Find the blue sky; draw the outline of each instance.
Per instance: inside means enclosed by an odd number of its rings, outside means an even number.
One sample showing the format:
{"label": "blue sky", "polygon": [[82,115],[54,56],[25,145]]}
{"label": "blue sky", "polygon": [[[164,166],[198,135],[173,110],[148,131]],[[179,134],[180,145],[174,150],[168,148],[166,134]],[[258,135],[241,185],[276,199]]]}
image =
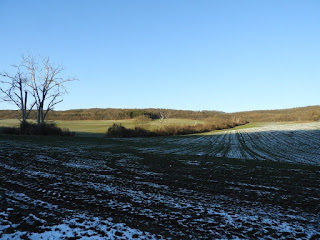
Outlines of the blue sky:
{"label": "blue sky", "polygon": [[[217,110],[229,112],[264,109],[278,109],[319,104],[320,78],[320,1],[270,0],[253,1],[175,0],[147,0],[81,1],[77,0],[59,1],[18,1],[0,0],[0,71],[9,71],[11,64],[19,63],[21,54],[49,56],[54,62],[65,66],[64,76],[77,76],[79,81],[67,84],[69,93],[64,97],[64,101],[56,106],[57,110],[84,108],[164,108],[202,110]],[[13,109],[14,106],[0,102],[0,109]]]}

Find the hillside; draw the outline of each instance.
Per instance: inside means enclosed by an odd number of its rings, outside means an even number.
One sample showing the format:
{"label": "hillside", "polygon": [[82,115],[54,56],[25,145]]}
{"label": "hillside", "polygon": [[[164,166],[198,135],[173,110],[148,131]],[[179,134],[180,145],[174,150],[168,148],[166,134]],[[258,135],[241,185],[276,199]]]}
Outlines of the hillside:
{"label": "hillside", "polygon": [[232,115],[235,115],[241,119],[251,122],[277,122],[300,121],[319,121],[320,119],[320,105],[315,105],[317,106],[311,106],[295,108],[288,109],[274,110],[269,110],[251,111],[232,113]]}
{"label": "hillside", "polygon": [[[251,111],[231,113],[227,113],[216,111],[194,111],[184,110],[162,109],[114,109],[110,108],[104,109],[81,109],[62,111],[53,111],[48,113],[47,120],[118,120],[140,118],[142,117],[146,119],[160,119],[162,115],[168,118],[189,119],[203,120],[208,119],[227,119],[236,118],[243,121],[254,122],[277,122],[300,121],[320,121],[320,105],[316,106],[311,106],[287,109],[275,110],[267,110]],[[18,110],[0,110],[0,119],[13,119],[20,115]],[[32,119],[36,119],[36,111],[32,111],[30,118]]]}
{"label": "hillside", "polygon": [[[191,119],[204,119],[213,117],[217,115],[223,114],[223,112],[213,111],[192,111],[184,110],[162,109],[114,109],[110,108],[104,109],[95,108],[91,109],[81,109],[62,111],[53,111],[48,113],[47,119],[50,120],[116,120],[131,119],[143,116],[150,119],[161,119],[161,114],[168,118]],[[16,110],[0,110],[0,119],[12,119],[18,117],[20,112]],[[36,111],[33,111],[30,116],[31,120],[36,118]]]}

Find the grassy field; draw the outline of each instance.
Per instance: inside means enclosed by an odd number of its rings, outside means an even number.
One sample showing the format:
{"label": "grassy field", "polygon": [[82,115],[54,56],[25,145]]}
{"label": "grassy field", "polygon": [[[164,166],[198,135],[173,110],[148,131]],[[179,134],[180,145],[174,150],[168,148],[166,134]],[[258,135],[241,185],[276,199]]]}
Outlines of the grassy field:
{"label": "grassy field", "polygon": [[[158,120],[149,121],[127,120],[83,120],[61,121],[53,121],[61,128],[67,128],[71,131],[75,132],[81,135],[81,133],[97,133],[99,134],[106,133],[109,127],[111,127],[113,123],[121,124],[127,128],[143,127],[149,130],[153,130],[162,126],[178,126],[200,124],[205,124],[205,122],[196,120],[186,119],[166,119],[162,123]],[[19,120],[15,119],[0,119],[0,126],[9,127],[16,127],[20,124]]]}

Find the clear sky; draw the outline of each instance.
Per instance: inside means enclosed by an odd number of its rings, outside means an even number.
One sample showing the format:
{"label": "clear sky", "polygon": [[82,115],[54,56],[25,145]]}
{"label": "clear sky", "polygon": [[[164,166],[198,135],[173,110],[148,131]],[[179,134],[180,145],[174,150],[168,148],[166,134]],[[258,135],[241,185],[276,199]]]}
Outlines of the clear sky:
{"label": "clear sky", "polygon": [[[242,0],[217,0],[118,0],[108,1],[56,0],[52,1],[18,0],[0,0],[0,71],[9,70],[11,64],[19,63],[21,54],[49,56],[54,62],[65,66],[64,76],[77,76],[79,81],[67,84],[69,93],[55,109],[60,110],[83,108],[164,108],[202,110],[218,110],[228,112],[263,109],[277,109],[320,104],[320,0],[302,0],[298,1],[292,0]],[[0,102],[0,109],[13,109],[14,106]]]}

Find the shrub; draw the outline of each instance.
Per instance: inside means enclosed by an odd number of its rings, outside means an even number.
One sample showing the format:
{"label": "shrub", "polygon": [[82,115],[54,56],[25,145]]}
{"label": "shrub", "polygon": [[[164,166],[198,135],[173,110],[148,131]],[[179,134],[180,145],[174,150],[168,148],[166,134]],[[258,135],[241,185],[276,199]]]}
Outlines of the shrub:
{"label": "shrub", "polygon": [[118,124],[114,123],[109,129],[108,127],[108,130],[106,134],[109,137],[126,137],[128,134],[128,129],[127,129],[120,124]]}
{"label": "shrub", "polygon": [[135,129],[128,129],[123,126],[119,124],[114,123],[107,131],[106,136],[109,137],[118,137],[122,138],[135,137],[142,137],[165,136],[170,136],[183,135],[201,133],[217,130],[232,128],[241,125],[248,123],[239,121],[237,122],[227,119],[220,119],[218,120],[211,121],[211,124],[203,125],[198,125],[190,126],[192,125],[184,126],[165,126],[158,129],[154,131],[150,131],[140,127],[136,127]]}
{"label": "shrub", "polygon": [[152,132],[140,127],[136,127],[135,129],[128,129],[126,128],[120,124],[118,124],[114,123],[107,131],[106,136],[109,137],[119,137],[123,138],[132,137],[149,137],[156,134],[153,134]]}
{"label": "shrub", "polygon": [[75,136],[75,132],[70,131],[68,128],[63,128],[62,131],[62,136]]}
{"label": "shrub", "polygon": [[185,126],[167,126],[159,129],[155,131],[155,134],[158,136],[168,136],[183,135],[200,133],[207,132],[214,130],[208,125],[198,125],[194,126],[189,125]]}
{"label": "shrub", "polygon": [[5,134],[18,135],[19,133],[19,128],[13,127],[0,127],[0,134]]}
{"label": "shrub", "polygon": [[123,126],[119,124],[114,123],[108,130],[106,134],[107,137],[113,137],[117,138],[118,137],[122,138],[135,137],[144,137],[165,136],[185,135],[190,134],[207,132],[213,130],[206,126],[199,125],[195,126],[169,126],[163,127],[154,131],[150,131],[140,127],[137,127],[133,129],[128,129]]}
{"label": "shrub", "polygon": [[74,136],[74,132],[72,132],[68,129],[64,129],[62,130],[61,128],[57,127],[55,123],[44,123],[39,125],[37,124],[25,122],[20,124],[20,134],[25,135],[46,135],[65,136]]}

